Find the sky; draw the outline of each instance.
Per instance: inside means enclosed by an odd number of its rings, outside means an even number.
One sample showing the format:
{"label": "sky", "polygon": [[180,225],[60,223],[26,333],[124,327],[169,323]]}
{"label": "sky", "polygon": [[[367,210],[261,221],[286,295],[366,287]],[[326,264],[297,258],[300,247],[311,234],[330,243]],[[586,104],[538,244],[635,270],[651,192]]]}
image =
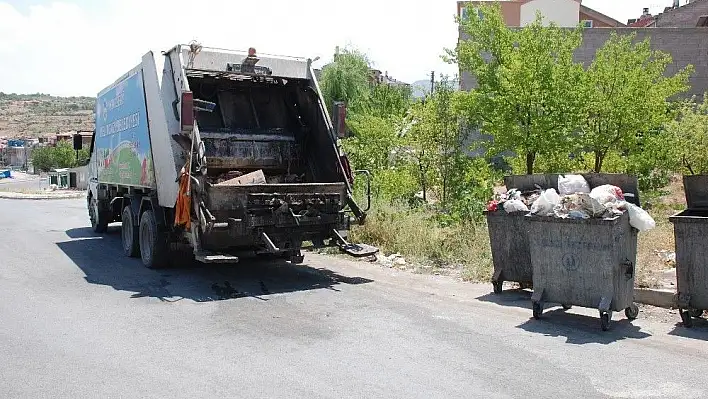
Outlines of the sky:
{"label": "sky", "polygon": [[[144,53],[153,51],[161,69],[161,52],[177,44],[198,40],[203,46],[244,50],[254,46],[258,52],[314,58],[321,57],[316,67],[331,61],[335,46],[352,46],[368,54],[376,68],[404,82],[428,79],[431,70],[453,76],[457,71],[456,66],[447,64],[440,58],[446,48],[454,47],[457,40],[457,28],[454,21],[456,0],[272,0],[268,1],[220,0],[0,0],[0,93],[46,93],[63,96],[78,95],[93,96],[139,62]],[[622,21],[639,16],[645,6],[655,15],[671,4],[672,0],[583,0],[582,4]]]}

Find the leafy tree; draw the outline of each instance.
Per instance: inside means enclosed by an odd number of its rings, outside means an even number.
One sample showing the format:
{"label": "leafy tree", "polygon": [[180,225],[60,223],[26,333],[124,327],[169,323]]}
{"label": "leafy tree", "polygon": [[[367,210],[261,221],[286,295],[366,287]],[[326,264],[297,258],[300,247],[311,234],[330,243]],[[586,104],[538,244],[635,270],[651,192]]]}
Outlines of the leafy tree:
{"label": "leafy tree", "polygon": [[379,84],[373,84],[362,102],[359,112],[383,118],[392,118],[397,121],[404,117],[411,104],[412,93],[410,88],[401,85]]}
{"label": "leafy tree", "polygon": [[666,68],[672,61],[671,56],[663,52],[651,50],[649,40],[633,43],[634,35],[618,35],[613,31],[609,40],[598,51],[593,62],[587,72],[587,118],[582,130],[582,142],[594,155],[594,172],[600,172],[603,167],[603,162],[609,151],[616,149],[632,151],[644,140],[654,140],[660,128],[672,118],[668,101],[671,97],[688,89],[688,78],[693,69],[690,65],[672,76],[666,76]]}
{"label": "leafy tree", "polygon": [[35,169],[40,170],[46,172],[50,170],[54,167],[53,151],[53,147],[39,147],[33,149],[31,155],[32,162]]}
{"label": "leafy tree", "polygon": [[392,150],[399,144],[399,142],[395,127],[391,121],[379,116],[354,114],[348,120],[348,126],[353,132],[352,137],[343,141],[343,147],[347,152],[352,164],[359,168],[366,169],[374,173],[379,170],[388,168],[390,165],[390,158]]}
{"label": "leafy tree", "polygon": [[477,86],[475,90],[463,94],[459,105],[467,122],[478,126],[482,132],[491,136],[493,141],[487,151],[492,155],[513,151],[525,157],[527,174],[533,173],[536,160],[539,155],[568,152],[572,147],[573,134],[581,123],[583,112],[583,98],[582,89],[583,67],[573,61],[573,53],[582,41],[581,27],[571,30],[558,27],[552,23],[544,27],[543,18],[538,12],[534,23],[519,29],[510,29],[504,23],[499,4],[478,6],[480,13],[458,22],[462,31],[468,37],[459,42],[455,49],[447,51],[447,61],[458,63],[462,69],[471,73],[475,79]]}
{"label": "leafy tree", "polygon": [[422,190],[424,199],[427,199],[429,189],[434,187],[438,190],[437,197],[445,206],[450,199],[452,191],[458,188],[456,183],[461,179],[460,168],[461,163],[466,157],[462,150],[462,144],[463,138],[460,134],[457,116],[453,105],[454,99],[453,91],[448,83],[448,76],[441,76],[441,81],[437,83],[433,94],[423,102],[416,104],[411,111],[411,127],[404,139],[410,159],[417,165],[419,182]]}
{"label": "leafy tree", "polygon": [[682,166],[691,174],[708,174],[708,93],[705,94],[703,102],[699,104],[689,101],[683,103],[678,118],[668,123],[666,127],[666,131],[674,141],[666,144],[665,149],[669,150],[673,149],[678,152],[677,157],[680,161]]}
{"label": "leafy tree", "polygon": [[344,49],[342,53],[338,54],[333,62],[324,67],[322,71],[321,84],[323,94],[329,110],[334,101],[343,101],[347,103],[350,110],[355,111],[368,96],[370,76],[370,63],[366,55],[354,49]]}
{"label": "leafy tree", "polygon": [[88,149],[84,148],[79,150],[77,162],[77,155],[72,145],[69,141],[60,141],[53,147],[40,147],[33,149],[31,155],[33,166],[37,169],[46,172],[54,168],[68,168],[75,167],[79,165],[84,165],[89,158]]}

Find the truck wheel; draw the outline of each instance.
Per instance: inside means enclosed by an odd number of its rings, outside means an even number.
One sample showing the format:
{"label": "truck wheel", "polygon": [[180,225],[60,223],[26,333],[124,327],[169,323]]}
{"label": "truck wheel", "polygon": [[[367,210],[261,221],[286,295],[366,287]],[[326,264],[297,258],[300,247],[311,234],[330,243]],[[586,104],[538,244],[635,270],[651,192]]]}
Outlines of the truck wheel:
{"label": "truck wheel", "polygon": [[89,201],[89,215],[93,231],[97,233],[104,233],[107,231],[108,223],[108,213],[104,211],[100,211],[98,206],[98,202],[95,197],[91,197]]}
{"label": "truck wheel", "polygon": [[124,208],[122,214],[122,223],[121,232],[123,249],[126,256],[131,257],[138,257],[140,249],[139,242],[139,232],[137,227],[133,223],[134,219],[131,207],[129,205]]}
{"label": "truck wheel", "polygon": [[145,267],[152,269],[166,267],[168,262],[168,256],[166,239],[165,234],[158,229],[156,219],[152,210],[147,210],[142,213],[139,226],[139,232],[140,252],[142,261]]}

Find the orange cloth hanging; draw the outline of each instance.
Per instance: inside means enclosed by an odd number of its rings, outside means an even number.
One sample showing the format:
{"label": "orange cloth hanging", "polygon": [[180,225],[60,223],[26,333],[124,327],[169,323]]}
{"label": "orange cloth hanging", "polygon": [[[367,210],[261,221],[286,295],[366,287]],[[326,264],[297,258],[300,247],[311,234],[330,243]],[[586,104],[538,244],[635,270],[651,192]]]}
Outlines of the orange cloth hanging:
{"label": "orange cloth hanging", "polygon": [[175,226],[183,226],[187,230],[191,230],[191,224],[190,211],[191,207],[190,184],[190,177],[185,171],[188,167],[186,164],[181,173],[179,180],[179,190],[175,210]]}

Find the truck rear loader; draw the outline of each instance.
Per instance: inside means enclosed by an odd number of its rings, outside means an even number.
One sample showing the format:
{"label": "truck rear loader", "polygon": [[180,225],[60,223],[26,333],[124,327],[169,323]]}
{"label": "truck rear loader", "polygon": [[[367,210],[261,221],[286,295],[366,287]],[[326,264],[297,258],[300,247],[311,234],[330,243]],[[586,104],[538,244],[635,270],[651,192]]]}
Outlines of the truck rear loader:
{"label": "truck rear loader", "polygon": [[120,221],[123,250],[128,257],[140,257],[147,268],[167,267],[173,254],[187,250],[196,260],[206,263],[231,263],[245,255],[260,254],[281,257],[295,263],[303,262],[303,243],[309,242],[313,247],[336,246],[355,257],[377,253],[377,248],[347,242],[350,223],[364,223],[369,204],[364,210],[353,200],[354,175],[366,178],[367,200],[370,204],[370,179],[367,171],[352,171],[339,146],[342,122],[333,125],[322,96],[310,59],[278,56],[258,56],[253,48],[245,52],[208,48],[193,43],[176,46],[164,53],[163,77],[159,80],[153,52],[146,53],[140,63],[98,94],[95,111],[95,128],[88,167],[87,207],[92,228],[97,233],[106,232],[109,223]]}

